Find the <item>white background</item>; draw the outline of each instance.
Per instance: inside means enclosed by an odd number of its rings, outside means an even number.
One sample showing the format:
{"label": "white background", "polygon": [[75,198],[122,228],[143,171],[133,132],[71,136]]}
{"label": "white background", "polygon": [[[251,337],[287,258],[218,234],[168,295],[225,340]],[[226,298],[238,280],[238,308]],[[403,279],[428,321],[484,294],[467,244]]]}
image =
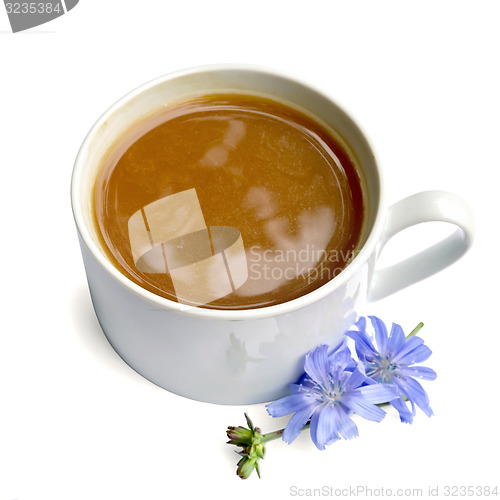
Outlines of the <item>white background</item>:
{"label": "white background", "polygon": [[[11,34],[5,10],[0,5],[0,66],[1,268],[2,308],[0,332],[0,500],[155,500],[171,498],[204,498],[213,493],[222,498],[289,498],[293,488],[366,486],[372,488],[424,488],[440,486],[442,496],[444,485],[498,486],[499,404],[498,252],[500,107],[500,6],[496,1],[271,1],[162,1],[82,0],[68,15],[24,33]],[[434,352],[426,364],[438,371],[438,380],[425,383],[436,416],[429,419],[420,412],[412,426],[401,424],[393,410],[380,425],[356,419],[361,437],[348,442],[338,442],[320,453],[310,441],[308,430],[290,447],[279,440],[268,445],[261,476],[242,481],[235,476],[237,456],[226,443],[225,427],[244,423],[244,410],[266,432],[282,427],[288,419],[272,420],[262,404],[246,407],[212,405],[188,400],[160,389],[139,376],[115,354],[99,328],[92,309],[71,212],[69,190],[72,164],[85,134],[101,113],[126,92],[161,74],[193,65],[224,62],[252,63],[284,71],[322,88],[354,116],[371,140],[386,176],[389,202],[424,189],[447,189],[464,197],[474,209],[477,229],[475,246],[460,262],[431,278],[370,306],[366,312],[400,324],[409,332],[421,319],[426,324],[421,334]],[[410,230],[394,243],[392,254],[407,255],[439,236],[443,223]]]}

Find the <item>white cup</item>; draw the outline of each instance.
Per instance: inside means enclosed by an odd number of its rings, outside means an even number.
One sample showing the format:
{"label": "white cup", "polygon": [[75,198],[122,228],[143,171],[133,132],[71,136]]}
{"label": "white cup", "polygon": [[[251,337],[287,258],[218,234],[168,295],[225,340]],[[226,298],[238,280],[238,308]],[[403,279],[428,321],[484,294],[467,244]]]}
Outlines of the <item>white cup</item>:
{"label": "white cup", "polygon": [[[225,65],[195,68],[163,76],[138,88],[114,104],[95,124],[84,141],[75,163],[71,191],[73,208],[90,291],[95,311],[106,337],[124,361],[146,378],[169,391],[197,400],[226,404],[248,404],[273,400],[286,394],[290,383],[302,373],[304,354],[321,343],[334,344],[354,322],[367,300],[380,298],[433,274],[459,259],[471,245],[473,233],[472,215],[466,203],[456,195],[440,191],[431,191],[415,194],[387,208],[384,202],[381,172],[366,138],[352,119],[329,98],[305,84],[274,72],[237,65]],[[345,141],[364,174],[368,192],[366,229],[356,256],[339,275],[312,292],[279,305],[247,310],[226,310],[192,307],[157,296],[134,283],[112,265],[101,245],[93,219],[92,191],[102,158],[112,145],[134,125],[164,106],[202,94],[232,92],[250,92],[288,102],[308,111],[337,132]],[[376,271],[376,261],[385,243],[394,235],[407,227],[427,221],[446,221],[459,226],[452,235],[418,254],[389,268]]]}

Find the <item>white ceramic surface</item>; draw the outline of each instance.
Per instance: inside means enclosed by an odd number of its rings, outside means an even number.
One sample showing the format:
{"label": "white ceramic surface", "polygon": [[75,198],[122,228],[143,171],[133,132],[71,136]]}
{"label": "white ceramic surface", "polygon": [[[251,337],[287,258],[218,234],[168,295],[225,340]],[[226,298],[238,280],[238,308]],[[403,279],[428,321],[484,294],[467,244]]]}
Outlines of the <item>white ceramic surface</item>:
{"label": "white ceramic surface", "polygon": [[[378,299],[438,271],[458,259],[471,245],[473,233],[472,215],[467,205],[455,195],[440,191],[418,193],[387,209],[384,205],[381,172],[366,138],[351,118],[330,99],[309,86],[275,72],[244,66],[227,65],[196,68],[167,75],[144,85],[127,95],[109,109],[96,123],[83,143],[75,164],[72,182],[72,204],[94,309],[104,332],[113,347],[128,364],[149,380],[170,391],[198,400],[227,404],[248,404],[272,400],[286,394],[288,385],[300,375],[304,354],[321,343],[335,344],[353,323],[367,298]],[[115,141],[133,125],[152,115],[160,108],[200,94],[229,91],[252,92],[290,103],[316,116],[340,136],[363,171],[367,188],[368,213],[362,246],[358,254],[338,276],[314,292],[280,305],[240,311],[219,310],[191,307],[159,297],[143,289],[121,274],[108,260],[101,246],[92,222],[92,189],[102,157]],[[427,221],[446,221],[458,225],[457,231],[452,236],[415,256],[387,269],[375,271],[376,261],[384,244],[396,233],[412,225]]]}

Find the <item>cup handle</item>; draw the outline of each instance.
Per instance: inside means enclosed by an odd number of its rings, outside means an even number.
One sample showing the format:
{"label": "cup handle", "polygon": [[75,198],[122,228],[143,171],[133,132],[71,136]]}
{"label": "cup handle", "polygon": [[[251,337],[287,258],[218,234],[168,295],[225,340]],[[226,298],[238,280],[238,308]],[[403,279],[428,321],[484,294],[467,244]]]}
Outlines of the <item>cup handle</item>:
{"label": "cup handle", "polygon": [[436,221],[450,222],[458,226],[457,230],[448,237],[415,255],[389,267],[381,269],[375,269],[371,282],[368,296],[370,301],[378,300],[412,284],[424,279],[440,271],[459,259],[471,246],[474,233],[474,225],[472,211],[464,200],[455,194],[443,191],[425,191],[413,195],[401,200],[390,207],[383,232],[378,254],[379,256],[387,241],[401,231],[411,226],[425,222]]}

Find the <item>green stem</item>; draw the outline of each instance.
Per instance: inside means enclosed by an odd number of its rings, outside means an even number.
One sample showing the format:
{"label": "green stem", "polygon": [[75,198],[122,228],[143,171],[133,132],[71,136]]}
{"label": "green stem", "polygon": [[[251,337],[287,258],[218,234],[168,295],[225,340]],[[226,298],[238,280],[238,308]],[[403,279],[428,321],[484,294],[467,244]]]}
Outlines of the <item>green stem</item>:
{"label": "green stem", "polygon": [[407,340],[413,336],[415,336],[420,330],[424,325],[424,324],[425,323],[421,322],[409,333],[406,338]]}
{"label": "green stem", "polygon": [[[263,442],[265,443],[282,437],[282,435],[285,429],[281,429],[276,431],[265,434],[262,437]],[[302,430],[306,429],[310,427],[310,423],[309,421],[302,429]]]}

